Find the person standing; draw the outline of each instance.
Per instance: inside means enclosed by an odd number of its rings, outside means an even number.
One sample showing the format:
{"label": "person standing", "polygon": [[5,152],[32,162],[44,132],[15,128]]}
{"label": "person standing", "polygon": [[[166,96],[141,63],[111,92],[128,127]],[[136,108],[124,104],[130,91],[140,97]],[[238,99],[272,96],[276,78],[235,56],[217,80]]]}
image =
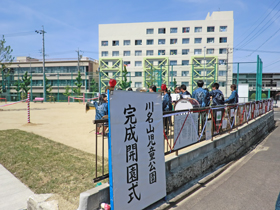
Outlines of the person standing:
{"label": "person standing", "polygon": [[219,85],[218,83],[214,83],[212,86],[212,90],[209,94],[212,98],[212,104],[213,106],[222,105],[224,104],[224,96],[222,92],[222,91],[219,90]]}
{"label": "person standing", "polygon": [[208,102],[210,99],[208,91],[206,91],[206,90],[202,88],[204,84],[205,83],[201,80],[200,79],[197,83],[198,88],[193,92],[192,97],[192,98],[196,99],[199,103],[201,107],[205,107],[208,106]]}
{"label": "person standing", "polygon": [[168,90],[165,84],[163,84],[161,85],[161,89],[162,91],[164,96],[163,99],[162,106],[163,104],[162,108],[163,106],[163,111],[171,111],[172,109],[172,102],[170,94],[170,92],[168,92]]}
{"label": "person standing", "polygon": [[181,89],[180,98],[184,98],[184,96],[192,97],[191,96],[191,95],[187,90],[186,85],[182,84],[181,87]]}
{"label": "person standing", "polygon": [[238,103],[238,94],[236,90],[236,86],[237,85],[233,84],[229,87],[231,87],[231,90],[232,92],[229,98],[223,102],[230,104],[234,104]]}
{"label": "person standing", "polygon": [[[95,100],[93,103],[93,104],[96,109],[96,111],[95,120],[99,120],[103,118],[106,115],[108,115],[108,106],[107,95],[105,94],[101,94],[99,98],[99,102],[98,104]],[[100,123],[98,123],[96,133],[99,134],[103,134],[100,131],[100,127],[103,125]],[[106,128],[105,124],[104,127],[103,132],[105,132]]]}

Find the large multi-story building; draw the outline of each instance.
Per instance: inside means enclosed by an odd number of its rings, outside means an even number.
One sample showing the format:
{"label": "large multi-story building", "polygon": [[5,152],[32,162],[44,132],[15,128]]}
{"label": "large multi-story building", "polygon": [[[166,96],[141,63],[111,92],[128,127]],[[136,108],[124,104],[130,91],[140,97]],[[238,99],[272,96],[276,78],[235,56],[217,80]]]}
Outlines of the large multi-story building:
{"label": "large multi-story building", "polygon": [[226,95],[230,95],[230,89],[225,86],[232,84],[232,69],[231,64],[233,60],[232,47],[233,49],[233,39],[234,23],[232,11],[219,11],[208,14],[205,20],[185,21],[153,22],[134,23],[112,24],[103,24],[99,25],[99,57],[101,86],[102,90],[108,83],[108,79],[120,76],[124,65],[126,65],[131,79],[133,88],[142,87],[146,87],[157,80],[170,86],[174,85],[174,77],[178,85],[185,84],[191,92],[196,86],[196,80],[203,79],[208,87],[214,82],[219,82],[222,91],[227,91]]}
{"label": "large multi-story building", "polygon": [[[90,59],[86,57],[82,57],[79,61],[79,63],[77,59],[69,59],[45,60],[45,74],[48,82],[52,87],[51,93],[57,100],[61,101],[67,99],[63,94],[67,85],[72,89],[75,88],[75,82],[78,75],[78,65],[81,75],[82,83],[81,92],[83,93],[90,92],[90,84],[93,78],[95,79],[96,83],[98,83],[98,61]],[[42,60],[32,58],[28,57],[17,57],[16,60],[9,64],[6,64],[7,68],[1,72],[0,78],[0,82],[1,90],[0,95],[10,101],[15,101],[19,99],[19,94],[16,88],[16,82],[21,79],[25,72],[27,72],[28,76],[32,78],[30,86],[31,100],[37,97],[43,97],[43,65]]]}

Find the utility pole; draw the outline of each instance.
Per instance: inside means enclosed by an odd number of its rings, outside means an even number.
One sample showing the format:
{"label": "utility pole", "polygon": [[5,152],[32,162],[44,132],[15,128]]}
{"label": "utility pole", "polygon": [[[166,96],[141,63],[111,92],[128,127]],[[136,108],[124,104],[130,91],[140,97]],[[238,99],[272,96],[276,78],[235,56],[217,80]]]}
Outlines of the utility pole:
{"label": "utility pole", "polygon": [[44,31],[44,26],[42,26],[42,30],[35,30],[36,33],[42,34],[43,47],[42,51],[43,57],[43,94],[44,102],[46,102],[46,91],[45,76],[45,46],[44,33],[45,35],[46,31]]}

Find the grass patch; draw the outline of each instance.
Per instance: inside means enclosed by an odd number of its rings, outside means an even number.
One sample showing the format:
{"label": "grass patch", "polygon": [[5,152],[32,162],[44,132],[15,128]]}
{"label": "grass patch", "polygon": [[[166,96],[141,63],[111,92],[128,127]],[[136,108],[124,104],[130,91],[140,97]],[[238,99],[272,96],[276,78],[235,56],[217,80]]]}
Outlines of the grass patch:
{"label": "grass patch", "polygon": [[[5,130],[0,132],[0,163],[12,173],[33,191],[38,194],[47,193],[54,193],[59,195],[71,203],[77,205],[79,201],[79,194],[82,192],[94,187],[93,181],[95,170],[95,155],[84,152],[50,140],[38,135],[19,130]],[[107,166],[105,166],[105,173],[107,173]],[[102,167],[98,167],[100,171]],[[101,157],[99,163],[101,164]]]}

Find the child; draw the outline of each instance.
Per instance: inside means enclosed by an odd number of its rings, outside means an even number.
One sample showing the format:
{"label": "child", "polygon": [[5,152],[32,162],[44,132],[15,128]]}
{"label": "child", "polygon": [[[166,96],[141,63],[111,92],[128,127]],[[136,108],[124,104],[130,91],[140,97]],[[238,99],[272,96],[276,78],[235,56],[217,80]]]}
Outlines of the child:
{"label": "child", "polygon": [[[108,110],[107,95],[105,94],[101,94],[99,98],[99,102],[98,104],[95,100],[93,104],[95,106],[96,110],[95,120],[99,120],[101,119],[106,115],[108,115]],[[100,131],[101,123],[98,123],[97,125],[97,129],[96,133],[99,134],[103,134],[98,131]],[[104,128],[104,132],[106,130],[105,126]]]}

